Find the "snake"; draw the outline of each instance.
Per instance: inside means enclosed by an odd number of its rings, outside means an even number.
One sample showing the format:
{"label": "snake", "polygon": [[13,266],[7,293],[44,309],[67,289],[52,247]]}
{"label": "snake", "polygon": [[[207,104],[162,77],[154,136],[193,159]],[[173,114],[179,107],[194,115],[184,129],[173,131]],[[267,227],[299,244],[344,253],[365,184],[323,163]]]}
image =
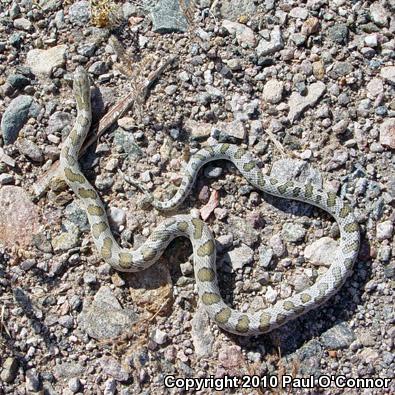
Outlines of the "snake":
{"label": "snake", "polygon": [[308,182],[303,184],[292,180],[282,180],[266,175],[258,165],[258,160],[237,144],[221,143],[205,146],[192,155],[185,166],[181,184],[173,197],[165,201],[151,199],[152,206],[159,210],[174,210],[186,199],[202,166],[214,160],[230,160],[251,185],[261,191],[277,197],[305,202],[320,208],[330,214],[338,224],[340,235],[338,247],[334,251],[330,266],[311,286],[258,311],[239,311],[226,304],[221,295],[217,277],[215,240],[208,226],[197,215],[181,214],[168,217],[155,228],[143,244],[135,249],[122,248],[115,239],[110,227],[105,207],[96,191],[88,181],[80,169],[78,162],[79,151],[88,133],[91,123],[91,104],[89,75],[80,65],[74,72],[73,85],[73,93],[76,101],[77,113],[75,124],[63,144],[60,156],[60,164],[66,183],[79,199],[81,208],[86,211],[94,244],[103,260],[117,270],[125,272],[139,272],[154,264],[161,256],[171,241],[178,237],[187,237],[192,245],[194,274],[198,296],[210,319],[225,331],[243,336],[259,335],[269,332],[321,305],[338,292],[352,272],[359,251],[360,239],[359,225],[354,216],[350,204],[340,198],[333,192],[320,189]]}

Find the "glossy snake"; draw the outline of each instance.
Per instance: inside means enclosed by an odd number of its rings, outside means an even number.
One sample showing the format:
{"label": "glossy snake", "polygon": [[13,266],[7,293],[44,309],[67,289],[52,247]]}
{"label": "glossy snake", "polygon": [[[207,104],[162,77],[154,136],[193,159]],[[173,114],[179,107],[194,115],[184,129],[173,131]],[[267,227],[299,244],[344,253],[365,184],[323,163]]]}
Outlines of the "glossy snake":
{"label": "glossy snake", "polygon": [[275,196],[302,201],[321,208],[333,216],[337,222],[340,230],[340,245],[334,252],[333,262],[326,272],[310,287],[267,308],[257,312],[238,312],[224,303],[218,287],[216,271],[216,251],[214,239],[206,224],[199,219],[188,215],[177,215],[161,223],[151,234],[144,244],[136,250],[122,249],[112,235],[104,207],[97,193],[82,173],[78,164],[78,153],[90,127],[91,121],[91,110],[89,78],[83,68],[78,68],[75,73],[73,89],[77,104],[77,119],[74,127],[64,143],[60,160],[66,181],[79,199],[87,213],[94,242],[102,258],[117,270],[128,272],[141,271],[156,262],[170,242],[176,237],[184,236],[189,238],[193,247],[194,267],[197,290],[201,301],[211,319],[226,331],[241,335],[253,335],[268,332],[312,309],[320,305],[337,292],[351,273],[359,248],[359,228],[349,205],[332,193],[318,189],[309,183],[301,184],[291,181],[281,181],[263,174],[250,154],[236,145],[226,144],[219,144],[203,148],[193,155],[186,167],[181,185],[174,197],[165,202],[151,201],[154,207],[161,210],[172,209],[178,206],[187,196],[201,167],[212,160],[223,159],[230,160],[250,183],[258,189]]}

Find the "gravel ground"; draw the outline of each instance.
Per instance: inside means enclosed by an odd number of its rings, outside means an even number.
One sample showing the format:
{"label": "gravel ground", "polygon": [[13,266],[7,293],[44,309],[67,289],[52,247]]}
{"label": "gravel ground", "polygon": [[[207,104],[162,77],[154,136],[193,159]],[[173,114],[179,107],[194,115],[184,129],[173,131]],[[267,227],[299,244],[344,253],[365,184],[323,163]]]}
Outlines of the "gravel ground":
{"label": "gravel ground", "polygon": [[[298,377],[392,378],[394,374],[395,196],[395,4],[393,0],[373,1],[322,0],[208,1],[162,1],[123,2],[122,9],[95,15],[97,27],[93,26],[88,1],[26,0],[0,2],[0,352],[0,394],[118,394],[185,393],[184,389],[164,389],[164,376],[205,378],[249,375],[274,376],[273,388],[235,389],[224,393],[282,393],[275,381],[289,374]],[[62,141],[73,126],[76,113],[69,80],[76,65],[83,65],[91,74],[94,117],[96,121],[126,94],[135,90],[147,75],[174,54],[179,61],[165,70],[143,104],[141,100],[80,159],[83,170],[107,205],[114,232],[123,246],[140,246],[164,216],[141,206],[143,195],[123,180],[117,169],[137,178],[159,197],[167,198],[177,189],[184,161],[201,146],[225,141],[241,145],[256,155],[264,172],[283,179],[308,180],[349,200],[361,226],[362,244],[354,272],[340,292],[325,305],[267,335],[248,339],[231,335],[213,325],[197,301],[189,242],[174,240],[156,266],[137,274],[116,273],[98,257],[90,234],[86,216],[61,178],[52,178],[47,192],[37,197],[36,188],[58,158]],[[206,166],[180,212],[196,211],[209,225],[217,239],[218,271],[225,301],[242,310],[258,310],[311,285],[329,266],[339,230],[327,214],[310,206],[264,195],[251,188],[230,163],[220,162]],[[395,393],[394,379],[384,388],[344,388],[332,381],[328,388],[293,389],[293,393]],[[109,35],[114,34],[127,52],[117,55]],[[206,388],[197,393],[212,394],[215,388]]]}

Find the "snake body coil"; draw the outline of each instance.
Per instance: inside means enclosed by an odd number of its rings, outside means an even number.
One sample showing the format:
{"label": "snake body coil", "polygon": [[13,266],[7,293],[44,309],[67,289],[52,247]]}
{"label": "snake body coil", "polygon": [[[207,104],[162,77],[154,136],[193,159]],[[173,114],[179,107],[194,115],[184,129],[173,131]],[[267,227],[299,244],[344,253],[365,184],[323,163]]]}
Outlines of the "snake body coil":
{"label": "snake body coil", "polygon": [[188,215],[177,215],[161,223],[142,246],[135,250],[124,249],[120,247],[112,235],[104,207],[98,195],[82,173],[78,164],[78,153],[90,127],[91,119],[90,89],[88,76],[82,68],[78,68],[75,73],[74,82],[74,93],[77,103],[77,119],[74,127],[65,142],[61,152],[60,161],[66,181],[73,191],[79,197],[88,217],[94,242],[103,259],[117,270],[128,272],[141,271],[156,262],[170,242],[176,237],[183,236],[190,238],[193,247],[195,276],[198,293],[202,303],[211,318],[224,330],[241,335],[254,335],[268,332],[312,309],[323,303],[336,293],[351,273],[359,248],[359,228],[349,205],[340,200],[334,193],[322,191],[310,184],[301,184],[291,181],[285,182],[263,174],[250,154],[238,146],[229,144],[219,144],[203,148],[192,157],[188,164],[180,187],[174,197],[165,202],[152,201],[153,207],[164,210],[176,208],[187,196],[201,167],[208,162],[219,159],[230,160],[250,183],[260,190],[272,195],[306,202],[321,208],[332,215],[338,223],[340,231],[340,246],[334,251],[333,263],[323,275],[319,277],[314,285],[261,311],[242,313],[231,308],[224,303],[219,291],[216,270],[216,256],[215,243],[210,231],[204,222]]}

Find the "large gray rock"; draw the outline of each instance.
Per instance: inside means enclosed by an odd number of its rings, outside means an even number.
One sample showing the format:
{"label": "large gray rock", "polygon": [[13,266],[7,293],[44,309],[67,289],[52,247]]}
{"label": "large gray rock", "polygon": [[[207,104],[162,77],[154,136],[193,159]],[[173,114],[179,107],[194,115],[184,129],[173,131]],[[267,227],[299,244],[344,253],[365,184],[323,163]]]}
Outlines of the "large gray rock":
{"label": "large gray rock", "polygon": [[39,3],[41,9],[45,12],[51,11],[55,11],[57,9],[62,5],[62,1],[58,0],[40,0]]}
{"label": "large gray rock", "polygon": [[82,26],[86,24],[90,21],[91,12],[90,11],[90,5],[88,1],[78,1],[73,3],[70,7],[69,12],[69,18],[71,22],[76,24]]}
{"label": "large gray rock", "polygon": [[143,155],[141,148],[136,144],[134,138],[132,134],[124,131],[121,129],[117,129],[114,134],[114,144],[118,147],[130,157],[128,158],[135,160],[141,158]]}
{"label": "large gray rock", "polygon": [[15,379],[18,371],[19,363],[17,359],[12,357],[9,357],[4,361],[0,376],[0,378],[3,382],[8,383],[12,383]]}
{"label": "large gray rock", "polygon": [[[143,6],[149,13],[153,23],[153,31],[158,33],[181,32],[185,32],[188,28],[188,23],[180,6],[180,2],[177,0],[160,0],[156,2],[146,1],[143,2]],[[187,8],[190,4],[190,0],[185,0],[184,3]]]}
{"label": "large gray rock", "polygon": [[194,349],[198,357],[206,357],[212,354],[213,347],[214,341],[214,337],[212,332],[210,328],[208,316],[205,310],[201,307],[195,311],[194,316],[192,320],[191,333],[192,341],[194,345]]}
{"label": "large gray rock", "polygon": [[13,100],[11,102],[5,111],[1,121],[1,127],[3,138],[5,144],[11,144],[15,142],[18,136],[19,132],[25,124],[29,117],[29,111],[33,101],[32,96],[22,95],[17,97]]}
{"label": "large gray rock", "polygon": [[220,10],[221,16],[225,19],[236,21],[239,17],[252,15],[255,13],[256,9],[255,1],[253,0],[236,1],[232,0],[223,0],[221,3]]}
{"label": "large gray rock", "polygon": [[84,304],[83,310],[78,318],[80,326],[90,336],[98,340],[105,339],[114,338],[120,335],[124,332],[130,329],[131,325],[137,320],[137,315],[132,311],[128,309],[123,309],[109,287],[103,286],[97,292],[92,303],[90,304]]}
{"label": "large gray rock", "polygon": [[225,262],[227,262],[231,264],[233,271],[235,271],[239,269],[241,269],[246,265],[252,263],[253,259],[253,251],[251,248],[244,244],[241,245],[241,246],[230,251],[226,254],[225,254],[224,258]]}
{"label": "large gray rock", "polygon": [[390,12],[387,11],[379,1],[377,1],[372,4],[371,4],[369,9],[370,11],[370,16],[373,21],[376,25],[381,27],[388,26],[388,24],[390,17]]}

